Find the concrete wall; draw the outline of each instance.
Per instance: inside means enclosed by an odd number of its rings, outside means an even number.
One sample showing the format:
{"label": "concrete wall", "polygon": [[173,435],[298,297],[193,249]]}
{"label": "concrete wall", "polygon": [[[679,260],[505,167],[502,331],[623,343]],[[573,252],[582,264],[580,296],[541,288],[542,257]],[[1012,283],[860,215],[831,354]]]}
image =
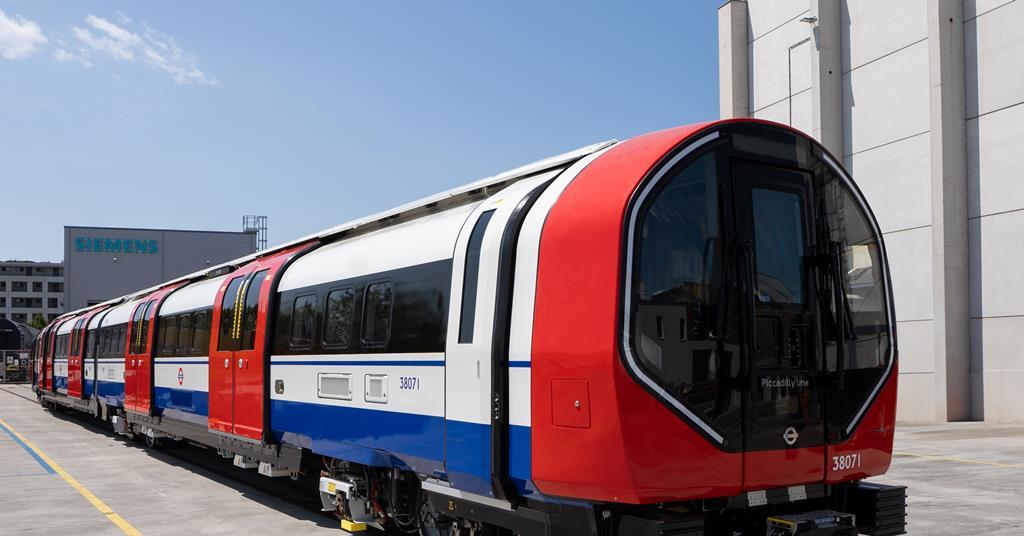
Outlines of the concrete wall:
{"label": "concrete wall", "polygon": [[[1016,270],[1024,261],[1024,143],[1024,1],[1005,0],[751,0],[746,3],[749,115],[787,123],[812,134],[839,127],[842,158],[867,196],[882,228],[891,262],[901,354],[899,417],[904,420],[1024,420],[1024,405],[1017,401],[1024,388],[1024,289]],[[841,57],[841,121],[815,108],[812,102],[828,104],[822,48],[839,45]],[[839,36],[821,35],[827,12],[839,5]]]}
{"label": "concrete wall", "polygon": [[[173,278],[252,253],[256,250],[256,233],[69,227],[65,227],[65,309],[71,310],[143,289]],[[93,247],[81,248],[81,240],[98,239],[122,240],[120,251],[98,251]],[[129,252],[122,244],[126,241],[158,242],[155,254],[148,248],[141,253],[133,246]]]}
{"label": "concrete wall", "polygon": [[809,15],[809,0],[783,0],[776,2],[748,2],[749,21],[748,34],[748,45],[751,116],[790,124],[808,132],[812,131],[811,58],[811,26],[800,19]]}
{"label": "concrete wall", "polygon": [[977,0],[964,2],[964,41],[965,57],[969,242],[970,246],[970,285],[972,414],[975,418],[989,420],[1024,420],[1024,315],[1024,287],[1018,271],[1024,261],[1024,139],[1024,1]]}

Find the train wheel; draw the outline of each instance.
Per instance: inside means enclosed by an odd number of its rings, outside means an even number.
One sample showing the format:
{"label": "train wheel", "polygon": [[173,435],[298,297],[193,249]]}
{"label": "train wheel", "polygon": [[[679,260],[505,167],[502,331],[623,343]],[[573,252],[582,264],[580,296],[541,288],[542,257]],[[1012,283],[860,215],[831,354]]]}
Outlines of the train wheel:
{"label": "train wheel", "polygon": [[158,438],[147,434],[144,437],[145,444],[147,448],[155,450],[159,450],[163,445],[162,438]]}

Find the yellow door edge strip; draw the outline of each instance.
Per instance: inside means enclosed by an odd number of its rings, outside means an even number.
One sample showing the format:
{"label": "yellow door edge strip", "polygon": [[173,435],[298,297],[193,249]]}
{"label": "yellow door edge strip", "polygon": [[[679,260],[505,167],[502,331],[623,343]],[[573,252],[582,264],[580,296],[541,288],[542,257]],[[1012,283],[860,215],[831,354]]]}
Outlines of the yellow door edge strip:
{"label": "yellow door edge strip", "polygon": [[58,464],[46,455],[42,450],[12,427],[0,417],[0,424],[16,436],[38,456],[43,460],[65,481],[80,494],[112,523],[120,529],[126,536],[142,536],[140,532],[126,520],[115,512],[106,504],[80,483]]}

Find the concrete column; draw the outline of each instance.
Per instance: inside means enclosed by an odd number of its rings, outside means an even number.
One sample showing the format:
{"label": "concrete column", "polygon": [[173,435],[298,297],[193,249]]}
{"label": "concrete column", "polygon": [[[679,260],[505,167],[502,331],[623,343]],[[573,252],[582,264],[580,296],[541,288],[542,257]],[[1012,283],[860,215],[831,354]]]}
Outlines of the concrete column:
{"label": "concrete column", "polygon": [[971,417],[968,260],[968,221],[967,190],[963,0],[928,0],[929,85],[931,161],[934,319],[934,338],[936,421],[967,420]]}
{"label": "concrete column", "polygon": [[813,136],[842,161],[844,154],[843,123],[842,59],[841,54],[842,46],[840,1],[835,0],[810,0],[810,17],[814,19],[812,31],[812,59],[811,63]]}
{"label": "concrete column", "polygon": [[746,117],[750,115],[749,80],[748,6],[745,0],[728,0],[719,9],[718,17],[719,45],[720,97],[720,118]]}

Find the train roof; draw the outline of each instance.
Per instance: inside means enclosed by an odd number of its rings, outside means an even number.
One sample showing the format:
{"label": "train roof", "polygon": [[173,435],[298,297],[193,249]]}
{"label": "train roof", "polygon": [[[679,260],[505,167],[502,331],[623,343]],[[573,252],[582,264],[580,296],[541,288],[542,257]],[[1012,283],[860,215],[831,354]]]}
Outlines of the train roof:
{"label": "train roof", "polygon": [[83,308],[65,313],[57,319],[78,315],[95,308],[116,305],[147,294],[177,282],[204,278],[214,274],[220,275],[225,268],[235,267],[255,259],[281,251],[296,245],[317,240],[326,241],[350,234],[367,227],[374,228],[420,217],[431,212],[468,202],[475,198],[485,197],[521,179],[549,170],[570,164],[593,153],[614,145],[619,141],[614,139],[593,144],[531,163],[390,209],[344,223],[331,228],[286,242],[279,245],[166,281],[154,286]]}

